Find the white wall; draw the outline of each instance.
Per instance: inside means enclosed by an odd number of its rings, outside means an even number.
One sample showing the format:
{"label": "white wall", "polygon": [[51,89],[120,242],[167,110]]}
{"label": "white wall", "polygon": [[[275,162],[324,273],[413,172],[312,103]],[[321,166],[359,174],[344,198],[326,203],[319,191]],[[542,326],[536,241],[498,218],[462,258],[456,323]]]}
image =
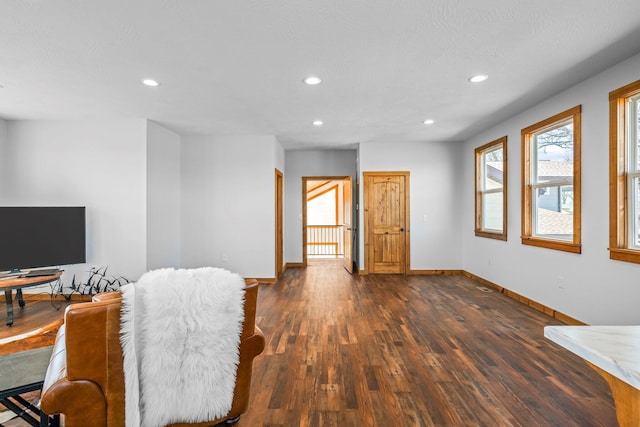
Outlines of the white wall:
{"label": "white wall", "polygon": [[327,150],[325,151],[285,151],[285,160],[284,182],[285,190],[285,207],[284,211],[285,219],[285,263],[299,263],[303,262],[302,241],[302,176],[351,176],[355,184],[356,172],[356,150]]}
{"label": "white wall", "polygon": [[[608,250],[608,136],[608,92],[638,79],[640,54],[567,90],[467,141],[461,161],[463,177],[462,198],[463,261],[465,270],[589,324],[640,324],[640,311],[637,306],[640,296],[640,265],[609,260]],[[521,209],[520,133],[521,129],[579,104],[582,106],[582,255],[522,245],[520,241]],[[508,135],[508,241],[504,242],[474,236],[474,148],[505,135]]]}
{"label": "white wall", "polygon": [[180,136],[166,129],[154,122],[148,120],[147,125],[147,269],[151,269],[180,266],[180,213],[181,209],[180,200]]}
{"label": "white wall", "polygon": [[[364,172],[391,171],[410,171],[410,270],[462,269],[462,256],[460,250],[462,239],[462,231],[460,227],[460,196],[462,189],[460,162],[463,144],[454,142],[428,143],[409,143],[395,142],[391,143],[361,143],[359,149],[360,183]],[[360,244],[360,269],[364,269],[364,227],[361,225],[359,234]],[[363,183],[360,190],[360,207],[363,202]],[[363,213],[362,208],[359,213],[359,223],[363,224]],[[429,216],[426,223],[423,215]]]}
{"label": "white wall", "polygon": [[6,185],[2,197],[2,205],[87,206],[87,265],[67,266],[63,281],[68,282],[72,273],[82,274],[91,266],[108,266],[110,273],[134,280],[145,270],[146,260],[146,120],[101,120],[97,121],[7,121],[7,137],[3,144],[0,166],[5,171]]}
{"label": "white wall", "polygon": [[285,151],[282,146],[279,142],[276,142],[275,147],[274,145],[275,157],[275,166],[278,170],[284,174],[285,166]]}
{"label": "white wall", "polygon": [[[282,258],[283,258],[282,262],[284,263],[286,259],[284,254],[286,253],[286,239],[285,218],[284,211],[286,204],[286,199],[284,179],[285,169],[285,151],[279,141],[275,145],[275,168],[283,175],[282,180],[282,187],[283,185],[282,194],[282,253],[283,251]],[[274,186],[275,184],[275,170],[274,172]],[[274,200],[275,198],[275,192],[274,194]],[[275,276],[275,269],[274,274]],[[274,254],[275,257],[275,251]]]}
{"label": "white wall", "polygon": [[7,121],[0,118],[0,203],[4,203],[5,197],[5,189],[8,173],[7,169],[4,165],[7,155],[4,153],[7,148]]}
{"label": "white wall", "polygon": [[182,264],[186,267],[195,267],[208,265],[223,267],[247,277],[275,278],[275,167],[279,143],[273,136],[230,136],[226,137],[183,137],[181,156],[182,230]]}

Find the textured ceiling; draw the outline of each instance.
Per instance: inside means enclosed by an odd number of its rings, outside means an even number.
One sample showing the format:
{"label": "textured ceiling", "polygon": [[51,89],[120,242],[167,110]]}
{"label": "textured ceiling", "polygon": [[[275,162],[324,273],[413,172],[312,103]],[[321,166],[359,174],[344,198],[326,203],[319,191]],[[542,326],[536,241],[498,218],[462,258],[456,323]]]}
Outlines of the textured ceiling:
{"label": "textured ceiling", "polygon": [[[458,141],[640,51],[640,1],[636,0],[314,0],[116,0],[15,0],[2,2],[0,16],[0,118],[15,119],[149,118],[183,135],[274,134],[286,149],[300,148],[347,147],[371,141]],[[301,80],[310,74],[321,76],[323,84],[313,87],[304,85]],[[489,81],[474,86],[466,80],[476,73],[489,74]],[[161,81],[160,88],[143,87],[139,81],[147,76]],[[429,127],[421,123],[427,117],[437,121]],[[324,121],[322,128],[311,125],[316,118]]]}

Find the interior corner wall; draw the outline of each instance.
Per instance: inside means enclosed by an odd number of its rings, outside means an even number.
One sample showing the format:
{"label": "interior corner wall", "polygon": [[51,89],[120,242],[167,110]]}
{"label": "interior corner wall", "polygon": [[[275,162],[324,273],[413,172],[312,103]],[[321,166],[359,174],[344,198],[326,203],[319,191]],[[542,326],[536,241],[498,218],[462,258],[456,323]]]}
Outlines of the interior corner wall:
{"label": "interior corner wall", "polygon": [[[640,313],[636,304],[640,299],[640,265],[610,260],[608,251],[609,235],[609,178],[608,173],[609,145],[609,92],[637,80],[640,67],[639,54],[515,116],[468,140],[464,145],[464,153],[459,163],[464,182],[460,196],[462,201],[463,259],[465,270],[588,324],[640,324]],[[521,244],[521,129],[568,109],[582,104],[582,156],[581,160],[582,198],[582,254],[575,254]],[[506,135],[508,139],[508,241],[501,241],[474,236],[474,148]]]}
{"label": "interior corner wall", "polygon": [[225,268],[238,273],[245,277],[264,278],[275,278],[275,196],[274,173],[278,141],[272,136],[247,136],[212,137],[200,136],[183,137],[181,146],[182,264],[186,267],[214,266]]}
{"label": "interior corner wall", "polygon": [[[410,172],[410,270],[440,270],[444,269],[457,270],[462,267],[462,256],[460,250],[462,239],[462,232],[460,228],[460,196],[462,184],[459,160],[462,152],[463,144],[455,142],[412,142],[374,143],[360,143],[359,158],[360,206],[363,206],[364,189],[363,172],[406,171]],[[360,208],[359,215],[360,228],[359,239],[360,252],[359,269],[365,269],[364,225],[364,211]]]}
{"label": "interior corner wall", "polygon": [[299,263],[303,262],[302,241],[302,176],[351,176],[355,184],[356,172],[356,150],[315,150],[311,151],[295,150],[285,152],[285,168],[284,172],[285,202],[284,216],[285,242],[285,263]]}
{"label": "interior corner wall", "polygon": [[5,152],[8,146],[7,135],[7,121],[0,118],[0,202],[4,203],[5,199],[5,195],[6,187],[8,176],[7,166],[4,164],[7,160],[7,156]]}
{"label": "interior corner wall", "polygon": [[181,140],[179,135],[151,121],[147,121],[147,257],[147,270],[170,267],[180,267],[180,209],[180,149]]}
{"label": "interior corner wall", "polygon": [[0,164],[7,179],[1,202],[6,206],[85,206],[87,217],[87,264],[64,267],[63,283],[70,282],[70,276],[75,273],[82,277],[91,266],[107,267],[110,274],[136,280],[146,267],[146,121],[141,119],[128,120],[72,121],[7,121],[7,135]]}
{"label": "interior corner wall", "polygon": [[285,151],[280,142],[276,140],[276,143],[274,144],[275,156],[275,168],[277,169],[284,174],[285,170]]}

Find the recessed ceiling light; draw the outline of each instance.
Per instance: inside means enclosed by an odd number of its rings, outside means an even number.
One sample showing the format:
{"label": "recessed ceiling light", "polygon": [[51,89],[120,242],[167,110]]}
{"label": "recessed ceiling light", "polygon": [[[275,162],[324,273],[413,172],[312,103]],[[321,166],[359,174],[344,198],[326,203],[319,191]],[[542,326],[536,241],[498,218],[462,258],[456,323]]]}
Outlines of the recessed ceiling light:
{"label": "recessed ceiling light", "polygon": [[314,122],[313,120],[313,125],[317,126],[321,126],[323,125],[323,121],[319,120],[315,120]]}
{"label": "recessed ceiling light", "polygon": [[315,76],[312,76],[308,77],[303,80],[305,84],[310,85],[316,85],[320,84],[322,80],[319,78]]}
{"label": "recessed ceiling light", "polygon": [[436,122],[432,119],[428,119],[423,121],[423,123],[426,125],[430,125],[435,123]]}
{"label": "recessed ceiling light", "polygon": [[475,75],[469,78],[469,82],[476,83],[482,82],[488,79],[488,75],[480,74],[479,75]]}
{"label": "recessed ceiling light", "polygon": [[159,82],[155,80],[151,79],[143,79],[142,82],[145,85],[151,87],[155,87],[159,86]]}

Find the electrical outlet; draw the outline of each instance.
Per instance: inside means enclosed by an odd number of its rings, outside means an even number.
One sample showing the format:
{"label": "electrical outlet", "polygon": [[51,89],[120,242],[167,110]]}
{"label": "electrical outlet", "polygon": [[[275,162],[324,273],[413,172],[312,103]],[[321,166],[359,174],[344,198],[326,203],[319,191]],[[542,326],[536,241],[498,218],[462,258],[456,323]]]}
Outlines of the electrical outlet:
{"label": "electrical outlet", "polygon": [[226,263],[228,261],[228,257],[227,254],[221,254],[220,259],[222,263]]}

